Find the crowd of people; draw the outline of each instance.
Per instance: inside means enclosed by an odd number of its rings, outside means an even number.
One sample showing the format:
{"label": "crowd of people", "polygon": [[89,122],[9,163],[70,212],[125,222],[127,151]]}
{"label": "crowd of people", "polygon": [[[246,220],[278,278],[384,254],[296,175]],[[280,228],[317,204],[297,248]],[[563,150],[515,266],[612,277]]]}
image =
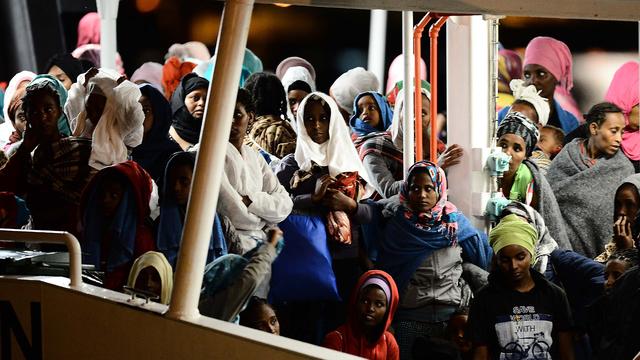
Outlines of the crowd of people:
{"label": "crowd of people", "polygon": [[[316,71],[310,62],[297,56],[284,59],[273,73],[264,70],[258,55],[246,49],[225,159],[224,170],[208,251],[200,302],[201,314],[371,359],[628,359],[640,351],[640,339],[634,329],[640,318],[638,252],[640,202],[639,61],[627,62],[617,71],[605,96],[582,117],[572,99],[572,55],[563,41],[537,36],[528,44],[523,59],[510,49],[500,51],[500,106],[497,144],[510,158],[509,167],[499,180],[501,195],[510,200],[490,233],[475,228],[469,219],[449,201],[446,170],[467,156],[462,147],[437,140],[438,162],[418,161],[403,174],[401,61],[393,61],[384,95],[378,92],[379,78],[362,68],[354,68],[338,77],[326,94],[316,89]],[[0,180],[2,227],[67,231],[80,238],[84,262],[103,274],[101,285],[119,292],[125,285],[168,305],[190,195],[191,186],[215,61],[205,46],[196,42],[172,45],[162,63],[148,62],[127,77],[118,55],[118,71],[99,67],[99,18],[91,13],[80,22],[78,48],[70,54],[55,54],[44,69],[18,72],[4,91]],[[424,63],[421,70],[423,107],[419,120],[423,122],[424,158],[430,156],[430,91]]]}

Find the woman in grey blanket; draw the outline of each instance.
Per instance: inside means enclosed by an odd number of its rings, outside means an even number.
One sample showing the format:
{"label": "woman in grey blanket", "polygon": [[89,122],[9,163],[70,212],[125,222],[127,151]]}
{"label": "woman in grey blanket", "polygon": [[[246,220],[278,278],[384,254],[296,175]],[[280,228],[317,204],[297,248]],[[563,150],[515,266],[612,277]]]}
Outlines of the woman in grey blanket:
{"label": "woman in grey blanket", "polygon": [[547,179],[551,185],[566,224],[566,230],[574,250],[592,259],[602,252],[612,235],[613,221],[611,215],[614,205],[614,194],[625,178],[634,173],[634,167],[625,155],[620,150],[625,120],[621,110],[615,105],[610,103],[600,103],[592,107],[586,116],[589,132],[589,139],[575,139],[564,147],[558,156],[552,161],[547,174]]}

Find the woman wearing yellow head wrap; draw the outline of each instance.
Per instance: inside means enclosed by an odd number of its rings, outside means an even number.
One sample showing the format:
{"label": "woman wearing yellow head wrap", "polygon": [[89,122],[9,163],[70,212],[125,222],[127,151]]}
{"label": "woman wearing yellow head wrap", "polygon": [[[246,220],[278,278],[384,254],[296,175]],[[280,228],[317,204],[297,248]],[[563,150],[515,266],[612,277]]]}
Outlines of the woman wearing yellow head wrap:
{"label": "woman wearing yellow head wrap", "polygon": [[161,304],[169,304],[171,296],[173,284],[173,273],[172,268],[163,254],[159,252],[151,251],[145,253],[135,260],[129,275],[127,286],[153,293],[159,296]]}

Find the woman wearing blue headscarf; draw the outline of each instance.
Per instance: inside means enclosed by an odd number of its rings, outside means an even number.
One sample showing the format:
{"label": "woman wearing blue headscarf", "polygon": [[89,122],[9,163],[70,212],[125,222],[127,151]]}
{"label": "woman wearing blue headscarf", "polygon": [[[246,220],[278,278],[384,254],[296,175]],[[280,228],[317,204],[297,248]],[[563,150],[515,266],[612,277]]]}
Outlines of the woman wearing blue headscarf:
{"label": "woman wearing blue headscarf", "polygon": [[82,191],[93,173],[88,165],[88,161],[91,151],[91,140],[69,137],[70,129],[63,109],[67,96],[66,89],[58,80],[50,75],[39,75],[27,86],[23,102],[27,125],[23,141],[16,152],[0,171],[0,191],[10,191],[25,199],[33,217],[34,229],[53,230],[62,230],[76,233],[76,213]]}

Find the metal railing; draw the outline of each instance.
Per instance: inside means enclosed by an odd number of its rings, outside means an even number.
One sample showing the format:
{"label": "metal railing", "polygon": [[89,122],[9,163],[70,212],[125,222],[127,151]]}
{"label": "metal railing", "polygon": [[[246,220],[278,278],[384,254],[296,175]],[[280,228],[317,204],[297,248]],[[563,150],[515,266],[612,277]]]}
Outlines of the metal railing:
{"label": "metal railing", "polygon": [[82,271],[81,248],[79,242],[75,236],[67,232],[56,231],[23,230],[9,229],[0,229],[0,241],[27,243],[36,243],[65,244],[69,252],[70,287],[75,288],[82,286]]}

